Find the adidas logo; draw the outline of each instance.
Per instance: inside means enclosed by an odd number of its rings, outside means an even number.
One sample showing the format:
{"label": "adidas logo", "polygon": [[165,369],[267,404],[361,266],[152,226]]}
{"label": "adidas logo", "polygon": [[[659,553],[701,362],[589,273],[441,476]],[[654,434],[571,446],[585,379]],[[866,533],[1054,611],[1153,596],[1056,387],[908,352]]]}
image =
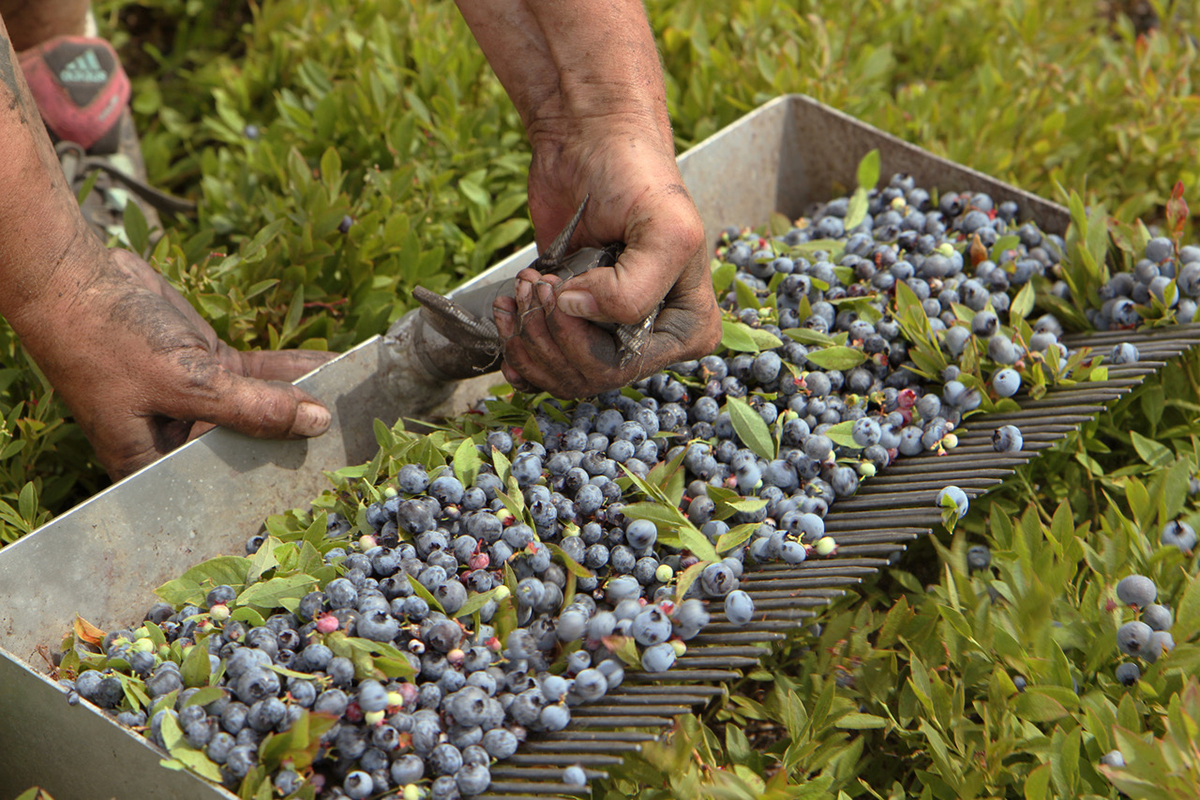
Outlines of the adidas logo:
{"label": "adidas logo", "polygon": [[108,74],[100,63],[94,51],[89,49],[75,58],[66,65],[59,74],[59,78],[62,83],[79,83],[102,84],[108,80]]}

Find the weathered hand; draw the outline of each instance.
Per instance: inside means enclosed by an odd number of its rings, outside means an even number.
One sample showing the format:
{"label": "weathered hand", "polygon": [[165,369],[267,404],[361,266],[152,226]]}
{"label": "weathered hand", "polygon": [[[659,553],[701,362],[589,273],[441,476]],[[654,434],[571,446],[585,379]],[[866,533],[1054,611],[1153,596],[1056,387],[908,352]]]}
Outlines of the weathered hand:
{"label": "weathered hand", "polygon": [[[592,195],[574,246],[598,246],[620,241],[627,243],[614,268],[597,268],[550,288],[535,270],[526,270],[518,280],[517,299],[503,298],[496,303],[496,324],[506,340],[504,374],[516,386],[541,388],[559,396],[580,396],[622,386],[669,364],[709,353],[720,340],[719,314],[705,257],[703,226],[680,177],[671,146],[648,120],[615,121],[608,118],[533,129],[534,157],[530,175],[530,208],[541,249],[565,225],[588,191]],[[636,325],[663,302],[649,345],[623,369],[611,334],[587,321]]]}
{"label": "weathered hand", "polygon": [[335,354],[302,350],[242,352],[228,346],[163,277],[133,253],[109,249],[106,263],[74,297],[66,297],[54,317],[43,315],[22,340],[72,412],[96,450],[100,462],[115,480],[127,475],[214,426],[223,426],[251,436],[266,438],[298,438],[318,435],[328,428],[331,414],[315,398],[287,383],[333,358]]}

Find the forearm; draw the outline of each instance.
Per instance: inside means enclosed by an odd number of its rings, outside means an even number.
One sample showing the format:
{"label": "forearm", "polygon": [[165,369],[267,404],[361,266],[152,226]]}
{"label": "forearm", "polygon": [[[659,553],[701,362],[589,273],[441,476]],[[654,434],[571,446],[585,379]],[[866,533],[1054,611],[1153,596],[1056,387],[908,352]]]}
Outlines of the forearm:
{"label": "forearm", "polygon": [[102,254],[103,246],[87,228],[67,183],[25,82],[2,20],[0,20],[0,154],[0,285],[0,313],[22,337],[35,332],[46,315],[35,310],[73,294],[92,279],[88,254]]}
{"label": "forearm", "polygon": [[572,133],[582,124],[627,120],[658,132],[670,144],[670,126],[666,111],[664,80],[654,39],[641,0],[458,0],[459,8],[500,80],[515,103],[532,140],[545,136],[556,137]]}

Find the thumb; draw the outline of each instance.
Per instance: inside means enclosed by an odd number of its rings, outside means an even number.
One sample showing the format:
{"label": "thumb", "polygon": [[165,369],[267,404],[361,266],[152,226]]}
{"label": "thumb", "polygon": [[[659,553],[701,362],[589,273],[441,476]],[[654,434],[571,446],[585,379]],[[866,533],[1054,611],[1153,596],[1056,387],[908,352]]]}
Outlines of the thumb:
{"label": "thumb", "polygon": [[328,409],[316,398],[288,383],[247,378],[220,368],[213,372],[211,381],[201,391],[182,398],[171,408],[164,409],[164,413],[175,418],[205,421],[256,438],[291,439],[312,437],[324,433],[331,425],[331,415]]}
{"label": "thumb", "polygon": [[630,222],[626,245],[614,267],[593,269],[566,282],[557,296],[556,307],[569,315],[603,323],[638,324],[655,310],[686,269],[703,260],[704,244],[703,226],[696,211],[684,197],[684,203],[672,202],[646,209],[648,214]]}

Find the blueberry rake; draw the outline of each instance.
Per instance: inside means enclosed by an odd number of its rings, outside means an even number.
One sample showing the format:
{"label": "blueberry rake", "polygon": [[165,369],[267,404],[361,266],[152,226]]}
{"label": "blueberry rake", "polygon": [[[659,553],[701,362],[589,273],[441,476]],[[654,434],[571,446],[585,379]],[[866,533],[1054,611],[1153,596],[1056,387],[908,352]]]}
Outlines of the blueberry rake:
{"label": "blueberry rake", "polygon": [[[1124,341],[1135,345],[1143,357],[1136,363],[1108,367],[1108,379],[1056,388],[1039,400],[1020,397],[1021,411],[973,416],[956,429],[960,444],[941,457],[932,451],[898,460],[861,485],[857,493],[832,505],[824,529],[838,541],[838,554],[830,559],[806,561],[796,566],[773,564],[748,567],[740,586],[755,599],[756,619],[741,627],[727,622],[717,603],[712,606],[713,619],[664,678],[655,674],[627,671],[625,683],[597,704],[578,706],[566,731],[529,739],[515,757],[493,768],[493,783],[481,800],[532,800],[550,795],[584,795],[591,790],[561,783],[563,767],[582,764],[590,780],[606,776],[605,768],[618,766],[626,753],[635,752],[672,724],[672,718],[695,710],[723,691],[715,684],[740,678],[738,670],[754,668],[773,642],[781,640],[866,577],[891,564],[912,540],[932,533],[941,523],[941,512],[934,500],[945,485],[958,485],[972,500],[1000,484],[1019,467],[1062,440],[1200,341],[1200,322],[1143,331],[1100,332],[1063,337],[1069,348],[1090,347],[1099,354]],[[1024,449],[1013,453],[996,453],[991,442],[994,429],[1004,424],[1016,424],[1023,433]]]}

